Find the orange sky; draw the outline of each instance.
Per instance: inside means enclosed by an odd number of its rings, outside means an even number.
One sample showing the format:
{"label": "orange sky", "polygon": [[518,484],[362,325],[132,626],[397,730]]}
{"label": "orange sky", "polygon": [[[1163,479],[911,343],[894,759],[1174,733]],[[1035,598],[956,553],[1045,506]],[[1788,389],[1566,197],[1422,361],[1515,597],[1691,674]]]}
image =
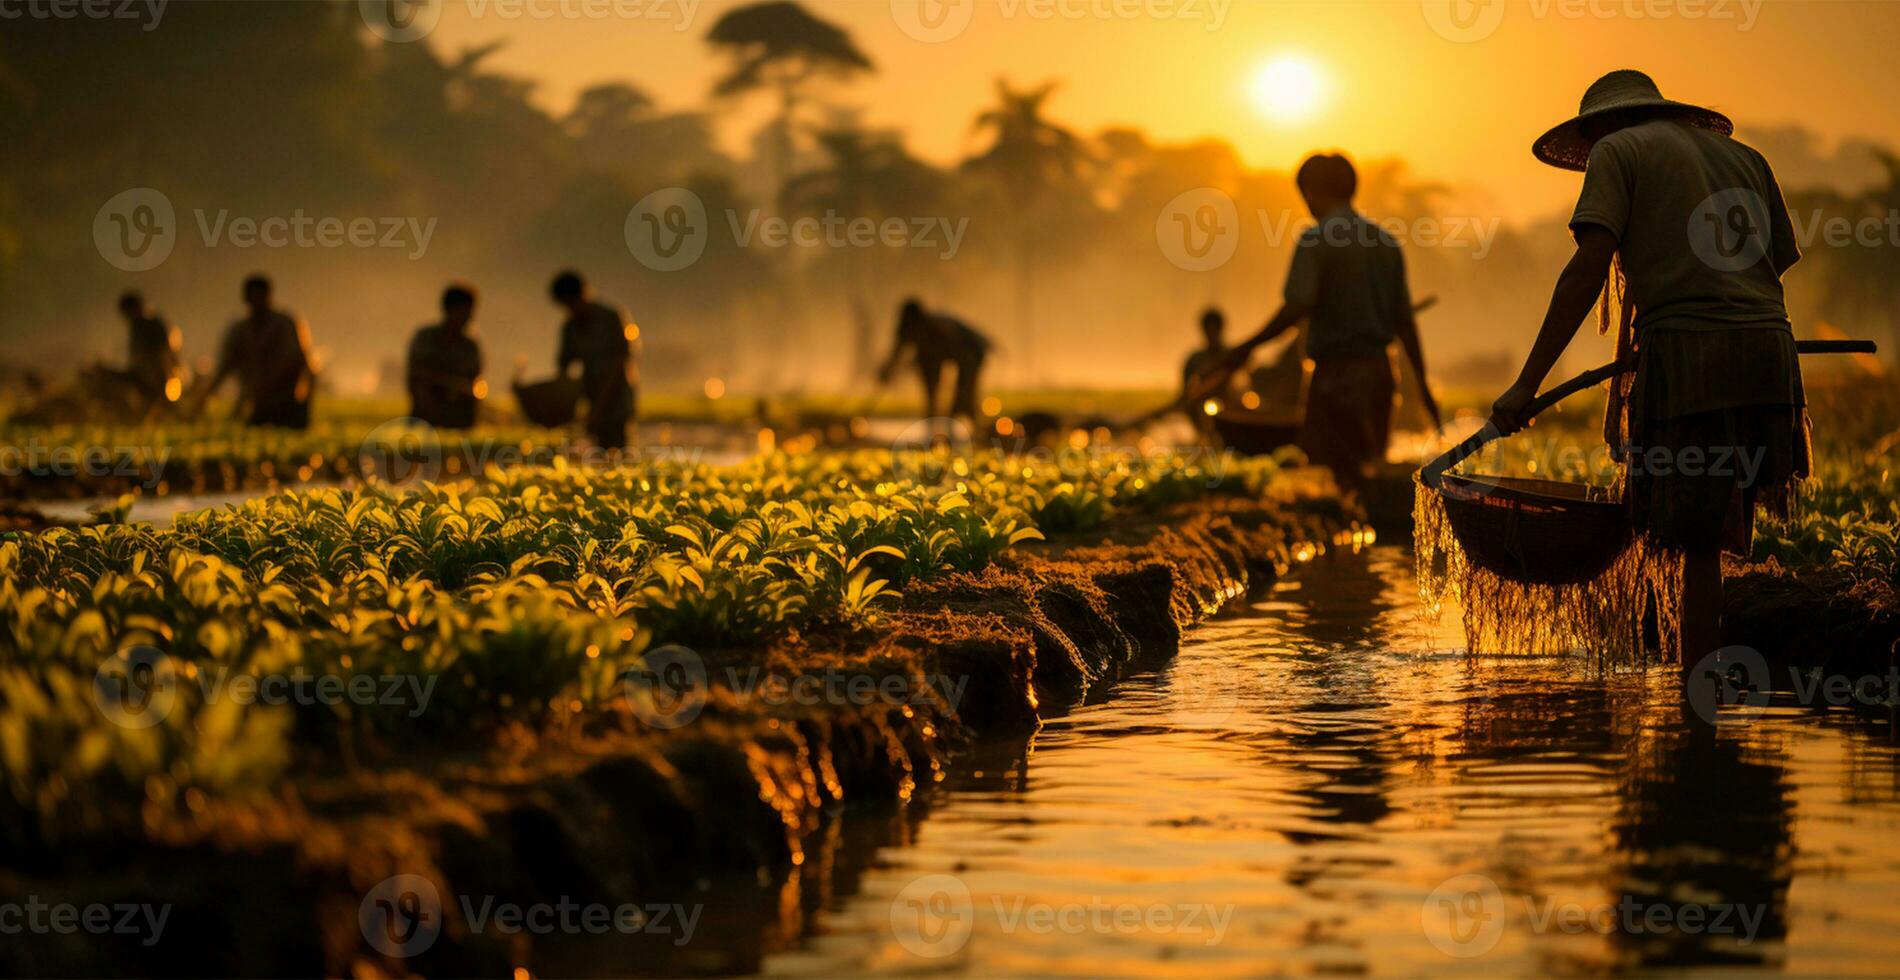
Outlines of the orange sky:
{"label": "orange sky", "polygon": [[[1062,79],[1050,114],[1085,132],[1116,124],[1134,124],[1163,139],[1225,137],[1254,164],[1289,167],[1309,149],[1339,146],[1360,157],[1403,155],[1422,176],[1458,185],[1484,185],[1492,212],[1517,219],[1563,207],[1575,192],[1575,177],[1535,165],[1527,150],[1534,136],[1572,111],[1587,82],[1611,67],[1634,66],[1650,71],[1670,97],[1716,105],[1745,123],[1801,123],[1827,137],[1864,136],[1900,143],[1900,100],[1893,99],[1892,41],[1900,35],[1900,3],[1889,0],[950,0],[944,31],[968,23],[946,41],[920,42],[899,23],[933,0],[807,0],[808,8],[848,29],[879,67],[878,75],[832,91],[837,102],[863,107],[870,124],[902,126],[916,152],[943,161],[971,150],[970,119],[989,99],[998,73],[1022,83]],[[540,81],[548,105],[563,108],[583,86],[608,79],[634,82],[672,110],[700,106],[722,66],[702,39],[733,0],[447,0],[430,42],[449,50],[498,38],[509,45],[491,64]],[[1327,112],[1295,124],[1270,122],[1250,101],[1248,81],[1263,63],[1289,54],[1317,64],[1328,84]],[[735,149],[761,117],[754,102],[720,135]],[[1456,34],[1460,22],[1479,37],[1461,43],[1434,30],[1434,20]]]}

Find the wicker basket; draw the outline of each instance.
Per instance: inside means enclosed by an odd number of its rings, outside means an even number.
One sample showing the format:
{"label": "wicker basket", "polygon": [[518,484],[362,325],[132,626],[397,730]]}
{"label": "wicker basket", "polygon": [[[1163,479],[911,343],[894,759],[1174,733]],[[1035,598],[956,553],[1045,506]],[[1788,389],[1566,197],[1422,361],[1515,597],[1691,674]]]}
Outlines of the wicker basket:
{"label": "wicker basket", "polygon": [[582,385],[577,381],[565,378],[556,379],[530,384],[514,383],[514,391],[523,415],[533,424],[550,428],[559,428],[569,425],[576,416],[582,395]]}

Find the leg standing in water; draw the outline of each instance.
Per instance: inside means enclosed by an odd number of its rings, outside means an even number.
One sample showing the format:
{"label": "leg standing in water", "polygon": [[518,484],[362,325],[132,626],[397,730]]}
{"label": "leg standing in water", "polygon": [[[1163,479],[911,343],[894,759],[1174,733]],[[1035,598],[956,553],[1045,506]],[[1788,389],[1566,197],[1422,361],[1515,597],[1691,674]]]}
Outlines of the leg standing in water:
{"label": "leg standing in water", "polygon": [[1505,434],[1524,426],[1523,412],[1601,294],[1606,330],[1614,310],[1618,320],[1618,357],[1634,359],[1634,372],[1614,380],[1605,432],[1614,453],[1627,466],[1626,497],[1633,524],[1655,546],[1681,556],[1684,577],[1678,651],[1685,670],[1721,645],[1722,550],[1747,551],[1757,505],[1785,514],[1795,488],[1809,471],[1808,419],[1780,276],[1800,258],[1791,222],[1775,177],[1762,154],[1732,139],[1730,120],[1708,109],[1666,100],[1648,76],[1624,69],[1602,77],[1585,93],[1580,114],[1542,136],[1533,148],[1540,161],[1585,174],[1572,225],[1577,250],[1560,276],[1546,316],[1518,379],[1494,404],[1492,422]]}

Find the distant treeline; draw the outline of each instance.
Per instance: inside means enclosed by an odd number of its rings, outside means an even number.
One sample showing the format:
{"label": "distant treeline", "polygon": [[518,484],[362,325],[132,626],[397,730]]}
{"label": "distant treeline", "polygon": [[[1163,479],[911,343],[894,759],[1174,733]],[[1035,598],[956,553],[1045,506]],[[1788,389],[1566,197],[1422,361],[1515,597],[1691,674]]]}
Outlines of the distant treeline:
{"label": "distant treeline", "polygon": [[[551,366],[555,317],[542,292],[555,268],[578,266],[640,321],[656,386],[694,389],[709,375],[767,388],[829,387],[860,378],[902,298],[912,294],[982,325],[1001,342],[1001,380],[1019,383],[1161,383],[1171,378],[1201,306],[1219,302],[1244,329],[1269,313],[1303,214],[1288,174],[1297,163],[1251,171],[1224,141],[1162,145],[1129,128],[1082,135],[1060,123],[1060,87],[999,81],[994,102],[972,120],[979,146],[969,159],[943,165],[911,156],[900,133],[865,129],[849,109],[852,78],[880,70],[843,32],[790,3],[735,9],[702,36],[677,35],[732,69],[701,109],[665,110],[632,84],[614,80],[585,91],[566,114],[550,114],[532,98],[532,83],[484,68],[493,48],[445,54],[424,43],[386,43],[367,30],[354,3],[173,3],[156,31],[133,21],[9,21],[0,44],[0,358],[63,368],[87,353],[118,354],[111,298],[136,285],[187,330],[189,353],[207,354],[237,304],[237,281],[252,270],[273,273],[284,303],[308,317],[336,389],[368,389],[451,277],[478,283],[492,374],[520,355],[539,373]],[[1441,370],[1484,374],[1526,343],[1569,245],[1560,219],[1515,227],[1471,204],[1468,190],[1414,180],[1399,161],[1361,161],[1363,211],[1403,228],[1414,292],[1443,298],[1424,326]],[[1854,333],[1889,339],[1900,319],[1900,230],[1881,242],[1813,243],[1794,289],[1801,318],[1825,317]],[[158,189],[174,208],[178,234],[172,257],[151,271],[125,272],[103,259],[93,226],[105,202],[132,188]],[[708,214],[703,255],[682,270],[658,271],[638,261],[628,243],[630,210],[655,190],[689,188]],[[1797,212],[1871,218],[1900,212],[1900,164],[1883,155],[1888,179],[1869,191],[1790,188]],[[1227,219],[1171,203],[1203,187],[1232,199],[1238,237],[1231,259],[1207,269],[1169,237],[1212,234]],[[712,137],[713,116],[755,97],[777,108],[744,160],[722,153]],[[308,233],[290,248],[243,243],[272,218]],[[372,219],[378,240],[326,245],[318,231]],[[817,217],[804,246],[773,220]]]}

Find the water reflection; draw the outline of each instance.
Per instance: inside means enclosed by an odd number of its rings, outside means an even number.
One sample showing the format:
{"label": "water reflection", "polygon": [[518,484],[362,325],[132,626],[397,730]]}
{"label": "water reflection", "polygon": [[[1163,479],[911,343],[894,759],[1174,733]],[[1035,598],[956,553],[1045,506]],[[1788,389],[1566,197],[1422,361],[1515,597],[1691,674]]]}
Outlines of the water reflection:
{"label": "water reflection", "polygon": [[1110,697],[1050,723],[1030,745],[990,746],[969,758],[930,801],[873,829],[841,824],[802,889],[801,940],[771,944],[760,965],[772,975],[925,974],[1246,975],[1326,972],[1404,974],[1888,973],[1900,944],[1890,897],[1900,889],[1900,858],[1887,843],[1900,828],[1900,768],[1886,726],[1778,707],[1748,723],[1711,728],[1680,708],[1671,671],[1608,670],[1564,660],[1465,655],[1452,620],[1437,628],[1419,619],[1405,554],[1385,549],[1324,560],[1239,615],[1205,626],[1166,669],[1125,680]]}

